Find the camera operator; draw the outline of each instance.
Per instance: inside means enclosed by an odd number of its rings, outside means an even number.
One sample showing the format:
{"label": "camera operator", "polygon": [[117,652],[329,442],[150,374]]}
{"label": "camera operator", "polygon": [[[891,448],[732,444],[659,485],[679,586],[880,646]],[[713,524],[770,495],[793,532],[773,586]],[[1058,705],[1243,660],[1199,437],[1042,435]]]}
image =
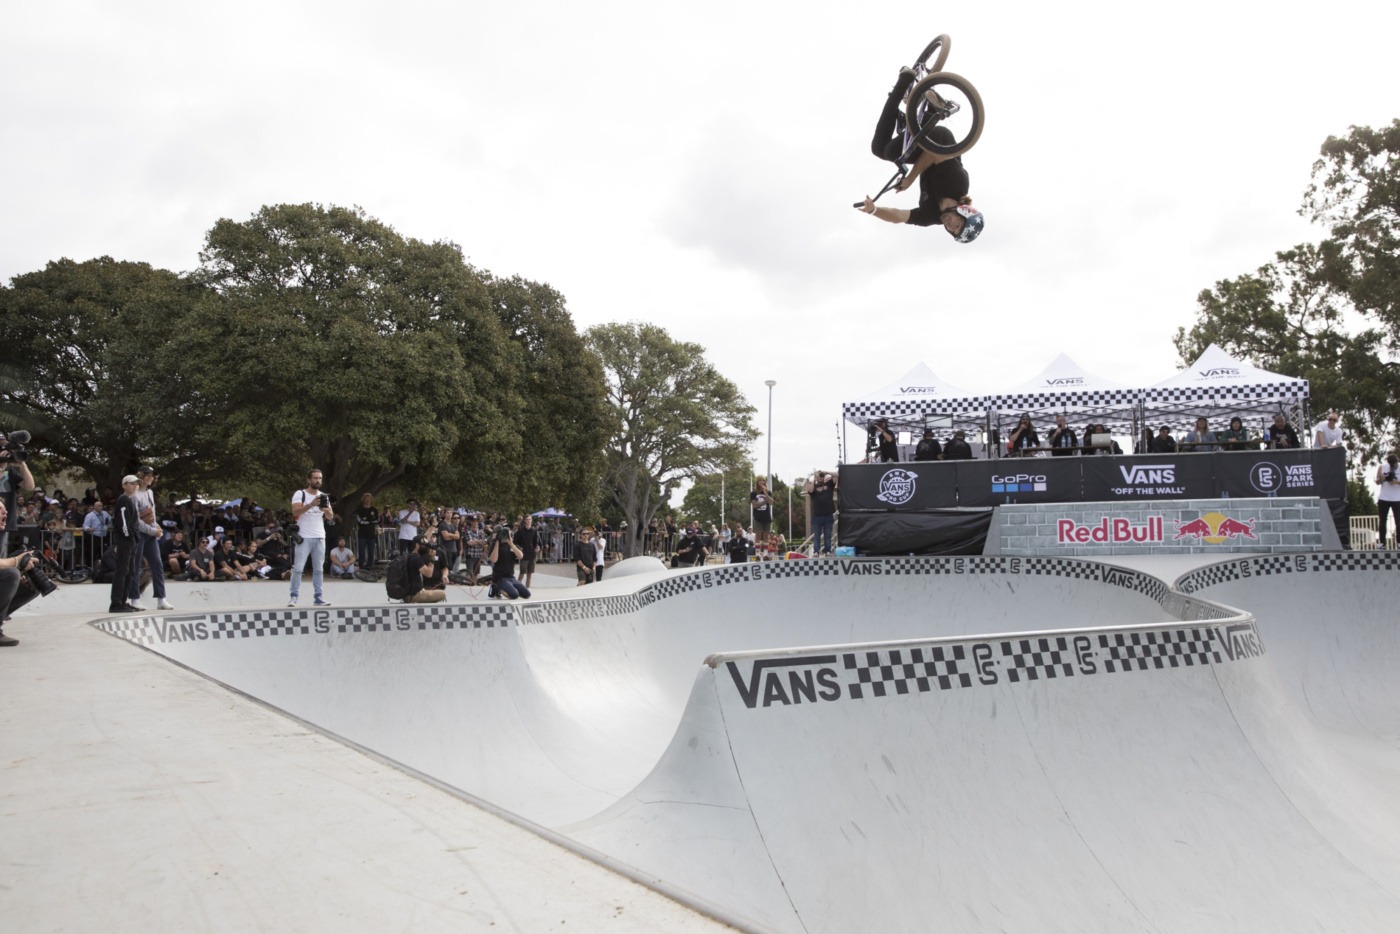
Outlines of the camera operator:
{"label": "camera operator", "polygon": [[516,561],[524,558],[524,553],[512,539],[512,532],[509,526],[503,524],[495,531],[488,555],[488,559],[492,566],[492,595],[503,596],[509,599],[530,598],[532,594],[527,587],[516,579]]}
{"label": "camera operator", "polygon": [[835,504],[835,495],[837,488],[837,478],[825,470],[817,470],[806,483],[804,489],[811,505],[812,537],[811,553],[813,557],[832,553],[832,534],[834,526]]}
{"label": "camera operator", "polygon": [[899,461],[896,437],[890,429],[887,418],[879,418],[868,430],[878,452],[878,462],[891,463]]}
{"label": "camera operator", "polygon": [[140,612],[127,601],[129,588],[134,569],[134,559],[140,535],[136,502],[134,498],[139,482],[135,475],[126,475],[122,481],[123,492],[117,499],[111,533],[115,552],[115,564],[109,602],[109,613]]}
{"label": "camera operator", "polygon": [[13,431],[7,434],[0,434],[0,469],[0,493],[3,497],[3,504],[7,517],[0,525],[0,556],[8,554],[8,540],[11,532],[17,528],[18,518],[17,498],[19,490],[34,492],[36,484],[27,464],[28,456],[24,445],[31,439],[27,431]]}
{"label": "camera operator", "polygon": [[1377,496],[1379,519],[1378,548],[1386,549],[1388,518],[1395,516],[1397,537],[1400,537],[1400,471],[1400,456],[1391,452],[1383,465],[1378,466],[1375,482],[1380,486]]}
{"label": "camera operator", "polygon": [[441,589],[427,586],[434,576],[436,569],[436,555],[432,546],[421,540],[411,543],[402,543],[412,549],[407,559],[405,579],[405,603],[430,603],[441,602],[446,599],[445,587]]}
{"label": "camera operator", "polygon": [[330,606],[324,598],[323,587],[323,574],[326,556],[326,522],[334,520],[334,513],[327,494],[321,492],[322,472],[314,468],[307,473],[307,485],[293,494],[291,512],[298,525],[299,539],[295,548],[291,576],[288,607],[297,606],[302,575],[309,558],[311,562],[315,606]]}
{"label": "camera operator", "polygon": [[[33,579],[26,579],[37,570],[35,560],[31,552],[26,551],[11,557],[0,557],[0,647],[17,646],[18,640],[3,633],[3,622],[9,619],[13,612],[32,600],[42,592]],[[4,524],[10,511],[0,504],[0,525]],[[40,572],[40,580],[47,581]]]}

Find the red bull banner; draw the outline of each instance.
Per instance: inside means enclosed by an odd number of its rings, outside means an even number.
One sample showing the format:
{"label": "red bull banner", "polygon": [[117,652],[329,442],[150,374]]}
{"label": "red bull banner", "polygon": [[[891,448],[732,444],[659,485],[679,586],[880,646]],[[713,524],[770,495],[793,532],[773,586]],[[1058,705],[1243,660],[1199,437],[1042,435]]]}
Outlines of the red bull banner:
{"label": "red bull banner", "polygon": [[1061,519],[1057,521],[1057,540],[1059,544],[1141,544],[1160,543],[1164,541],[1164,521],[1162,516],[1135,517],[1131,518],[1105,516],[1095,525],[1081,524],[1072,519]]}

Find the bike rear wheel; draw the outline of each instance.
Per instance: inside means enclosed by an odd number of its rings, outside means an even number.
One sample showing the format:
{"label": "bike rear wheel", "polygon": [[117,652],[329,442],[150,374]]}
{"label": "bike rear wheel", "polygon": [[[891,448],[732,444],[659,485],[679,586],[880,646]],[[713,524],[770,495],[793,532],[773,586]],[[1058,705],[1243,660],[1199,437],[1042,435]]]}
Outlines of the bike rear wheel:
{"label": "bike rear wheel", "polygon": [[[938,72],[923,79],[911,89],[905,116],[911,138],[923,149],[939,155],[958,155],[970,149],[979,139],[984,127],[985,115],[980,95],[967,79],[950,72]],[[934,127],[944,127],[952,134],[952,142],[936,141],[931,135]]]}
{"label": "bike rear wheel", "polygon": [[946,34],[940,34],[929,43],[920,54],[916,60],[916,64],[923,65],[927,72],[931,73],[941,71],[949,55],[951,43],[950,37]]}

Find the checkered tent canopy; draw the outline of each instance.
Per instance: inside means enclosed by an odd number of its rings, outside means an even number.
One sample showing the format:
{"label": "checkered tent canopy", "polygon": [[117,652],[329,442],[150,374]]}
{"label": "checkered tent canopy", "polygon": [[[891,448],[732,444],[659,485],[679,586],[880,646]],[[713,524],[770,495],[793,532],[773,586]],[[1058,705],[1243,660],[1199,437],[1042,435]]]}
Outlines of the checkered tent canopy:
{"label": "checkered tent canopy", "polygon": [[1143,400],[1147,410],[1157,413],[1224,414],[1271,413],[1303,405],[1309,397],[1309,385],[1307,380],[1274,373],[1235,358],[1215,344],[1211,344],[1193,364],[1175,375],[1143,390]]}
{"label": "checkered tent canopy", "polygon": [[942,380],[922,361],[893,383],[862,398],[842,405],[844,418],[864,429],[870,421],[888,417],[892,428],[908,430],[920,429],[931,420],[946,420],[957,426],[977,426],[983,423],[986,408],[984,397],[970,394]]}

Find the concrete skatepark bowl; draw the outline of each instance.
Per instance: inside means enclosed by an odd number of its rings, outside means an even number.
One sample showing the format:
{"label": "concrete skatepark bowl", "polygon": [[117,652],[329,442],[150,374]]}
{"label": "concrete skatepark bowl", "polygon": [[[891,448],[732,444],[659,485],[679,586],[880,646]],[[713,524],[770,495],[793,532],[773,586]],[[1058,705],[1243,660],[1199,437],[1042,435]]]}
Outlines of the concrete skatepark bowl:
{"label": "concrete skatepark bowl", "polygon": [[928,557],[796,561],[638,574],[561,599],[530,602],[236,611],[106,620],[95,625],[530,825],[744,929],[780,931],[1375,931],[1400,929],[1400,697],[1390,673],[1400,661],[1398,563],[1393,555],[1341,552],[1247,558],[1199,567],[1175,581],[1109,564],[1068,558]]}

